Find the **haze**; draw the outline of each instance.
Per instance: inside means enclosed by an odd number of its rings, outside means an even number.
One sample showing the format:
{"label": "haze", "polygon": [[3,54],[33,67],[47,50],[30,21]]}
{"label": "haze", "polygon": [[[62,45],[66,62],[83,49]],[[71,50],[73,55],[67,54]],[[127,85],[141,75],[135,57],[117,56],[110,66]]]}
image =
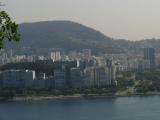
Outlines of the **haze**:
{"label": "haze", "polygon": [[19,23],[28,22],[44,21],[51,20],[68,20],[78,22],[80,23],[96,29],[102,32],[106,35],[114,38],[134,40],[139,40],[148,38],[160,38],[160,0],[6,0],[4,1],[6,5],[4,8],[10,15],[13,19]]}

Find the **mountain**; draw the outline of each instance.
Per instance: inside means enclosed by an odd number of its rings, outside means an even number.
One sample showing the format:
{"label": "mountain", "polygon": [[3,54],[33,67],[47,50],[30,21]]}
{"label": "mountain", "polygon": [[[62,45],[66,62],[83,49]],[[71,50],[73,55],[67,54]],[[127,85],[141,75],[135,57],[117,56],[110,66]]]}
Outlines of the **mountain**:
{"label": "mountain", "polygon": [[12,48],[16,50],[21,52],[25,49],[26,54],[27,53],[43,53],[41,52],[47,53],[49,49],[55,48],[59,48],[63,49],[67,51],[71,50],[75,50],[79,51],[83,49],[90,48],[95,53],[101,52],[116,53],[128,52],[130,50],[137,49],[148,46],[158,48],[160,47],[160,41],[158,38],[157,40],[153,39],[148,40],[136,41],[136,42],[124,40],[122,39],[116,40],[107,36],[106,36],[102,33],[96,30],[78,23],[69,21],[43,21],[45,22],[25,23],[19,25],[19,29],[21,34],[21,41],[17,43],[13,42],[5,44],[7,48]]}
{"label": "mountain", "polygon": [[95,52],[107,52],[117,51],[118,47],[119,46],[115,46],[116,42],[116,41],[111,38],[106,36],[102,33],[98,31],[75,22],[67,21],[46,21],[44,22],[27,23],[21,24],[20,23],[19,27],[21,35],[21,41],[18,43],[8,43],[7,46],[15,48],[15,49],[25,47],[25,48],[38,49],[42,48],[46,49],[55,48],[61,48],[67,50],[81,50],[86,48],[90,48],[91,49]]}

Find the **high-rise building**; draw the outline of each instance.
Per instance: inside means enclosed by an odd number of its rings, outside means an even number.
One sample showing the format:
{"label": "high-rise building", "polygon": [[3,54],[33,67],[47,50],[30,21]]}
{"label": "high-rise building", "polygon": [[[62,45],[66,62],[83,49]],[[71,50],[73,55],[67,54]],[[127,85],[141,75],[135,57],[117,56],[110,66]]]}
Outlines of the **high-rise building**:
{"label": "high-rise building", "polygon": [[83,78],[81,72],[82,71],[78,68],[71,68],[71,82],[70,83],[72,88],[79,88],[83,86]]}
{"label": "high-rise building", "polygon": [[86,86],[91,87],[102,87],[106,86],[111,85],[109,80],[108,77],[108,69],[107,69],[104,67],[87,67],[84,71],[84,81]]}
{"label": "high-rise building", "polygon": [[109,85],[114,85],[116,80],[116,67],[113,61],[114,60],[109,59],[108,58],[106,62],[107,74],[107,80]]}
{"label": "high-rise building", "polygon": [[57,90],[59,90],[67,88],[66,87],[66,79],[65,72],[57,70],[55,71],[54,72],[54,80],[55,84],[54,82],[55,88]]}
{"label": "high-rise building", "polygon": [[1,72],[0,73],[0,88],[3,87],[3,82]]}
{"label": "high-rise building", "polygon": [[1,72],[0,76],[1,76],[2,87],[6,88],[6,87],[21,88],[32,88],[33,82],[35,78],[35,71],[25,70],[7,70],[2,72]]}
{"label": "high-rise building", "polygon": [[50,77],[49,75],[45,81],[46,90],[47,89],[54,89],[55,85],[54,84],[54,76],[51,75]]}
{"label": "high-rise building", "polygon": [[45,81],[46,77],[45,73],[39,73],[36,80],[34,80],[35,88],[38,89],[45,89]]}
{"label": "high-rise building", "polygon": [[50,58],[54,61],[60,61],[61,59],[61,52],[59,51],[54,51],[50,53]]}
{"label": "high-rise building", "polygon": [[[155,49],[153,48],[144,48],[144,59],[145,63],[149,63],[147,64],[145,64],[151,68],[154,68],[156,66],[155,61]],[[148,65],[148,64],[149,64],[150,65]]]}

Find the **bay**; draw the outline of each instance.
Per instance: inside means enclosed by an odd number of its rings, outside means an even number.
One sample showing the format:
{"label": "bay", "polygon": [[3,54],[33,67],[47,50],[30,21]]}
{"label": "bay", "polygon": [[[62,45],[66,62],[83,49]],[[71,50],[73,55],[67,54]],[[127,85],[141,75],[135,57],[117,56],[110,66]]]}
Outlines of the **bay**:
{"label": "bay", "polygon": [[160,96],[149,96],[147,97],[128,97],[108,98],[86,99],[80,99],[74,100],[76,99],[64,100],[54,100],[42,101],[20,102],[0,102],[0,120],[160,120]]}

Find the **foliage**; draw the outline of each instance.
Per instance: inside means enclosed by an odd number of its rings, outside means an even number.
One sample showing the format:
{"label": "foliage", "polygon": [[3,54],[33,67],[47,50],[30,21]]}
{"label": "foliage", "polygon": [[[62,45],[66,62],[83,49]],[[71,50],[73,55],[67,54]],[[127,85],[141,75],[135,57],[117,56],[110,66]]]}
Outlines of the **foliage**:
{"label": "foliage", "polygon": [[152,85],[152,81],[140,80],[140,82],[139,80],[135,86],[136,91],[139,93],[144,93],[148,92],[153,91],[152,87],[153,89]]}
{"label": "foliage", "polygon": [[20,35],[18,31],[18,25],[14,22],[12,21],[8,14],[4,11],[0,11],[0,48],[3,48],[4,44],[5,39],[6,40],[11,41],[19,41],[20,39]]}
{"label": "foliage", "polygon": [[136,79],[139,80],[160,80],[160,69],[157,69],[153,70],[148,71],[150,70],[147,71],[143,71],[139,72],[136,73]]}
{"label": "foliage", "polygon": [[[73,50],[80,51],[83,49],[89,48],[91,49],[93,53],[100,53],[98,52],[105,53],[107,52],[112,53],[118,53],[122,52],[120,46],[119,48],[119,43],[118,43],[111,38],[105,36],[101,33],[91,28],[84,26],[80,24],[68,21],[47,21],[43,22],[29,23],[20,24],[19,27],[21,33],[22,39],[22,41],[18,44],[12,44],[11,46],[15,49],[19,49],[23,47],[30,48],[37,53],[44,52],[42,51],[36,51],[36,49],[44,48],[49,50],[53,48],[61,48],[67,51]],[[117,45],[114,44],[117,43]]]}
{"label": "foliage", "polygon": [[6,98],[11,98],[17,96],[41,96],[56,95],[54,96],[61,95],[74,95],[78,94],[91,95],[113,95],[117,90],[115,86],[110,86],[110,87],[94,88],[85,88],[87,87],[82,88],[70,89],[58,90],[54,90],[38,89],[27,89],[11,88],[0,88],[0,99],[1,97]]}

